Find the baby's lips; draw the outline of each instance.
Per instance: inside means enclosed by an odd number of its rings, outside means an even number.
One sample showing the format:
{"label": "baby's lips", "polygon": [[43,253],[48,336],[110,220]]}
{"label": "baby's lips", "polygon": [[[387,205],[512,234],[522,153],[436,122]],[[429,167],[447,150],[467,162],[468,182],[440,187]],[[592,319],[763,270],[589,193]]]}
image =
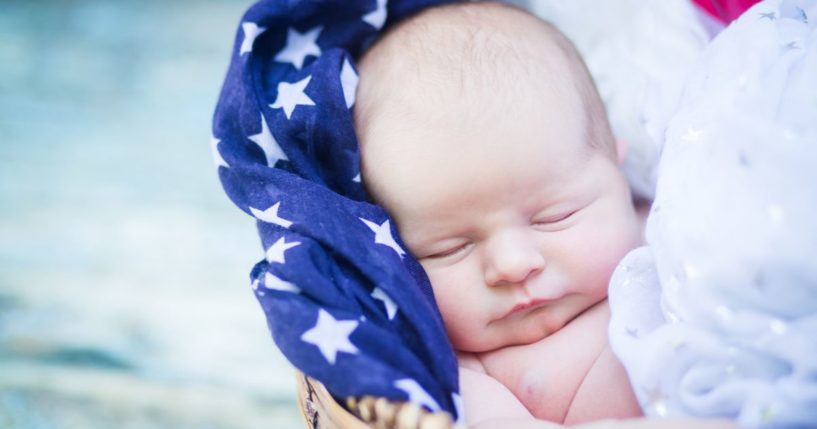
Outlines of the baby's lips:
{"label": "baby's lips", "polygon": [[521,302],[515,305],[507,312],[501,318],[506,318],[512,315],[526,311],[536,308],[541,307],[551,302],[551,300],[543,299],[532,299],[532,300]]}

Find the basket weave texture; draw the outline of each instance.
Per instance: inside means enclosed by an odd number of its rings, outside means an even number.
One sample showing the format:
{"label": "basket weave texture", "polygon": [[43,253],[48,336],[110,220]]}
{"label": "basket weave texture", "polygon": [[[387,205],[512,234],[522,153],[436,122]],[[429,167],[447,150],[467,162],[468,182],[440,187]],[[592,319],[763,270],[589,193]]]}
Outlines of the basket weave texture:
{"label": "basket weave texture", "polygon": [[307,428],[319,429],[453,429],[455,426],[450,415],[443,411],[432,413],[414,404],[367,396],[360,398],[346,398],[346,408],[337,403],[322,384],[296,370],[298,403]]}

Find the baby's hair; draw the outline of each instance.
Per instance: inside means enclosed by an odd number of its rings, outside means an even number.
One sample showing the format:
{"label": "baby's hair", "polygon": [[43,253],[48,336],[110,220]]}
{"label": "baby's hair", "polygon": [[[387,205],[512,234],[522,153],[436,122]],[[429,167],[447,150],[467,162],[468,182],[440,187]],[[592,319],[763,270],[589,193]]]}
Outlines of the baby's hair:
{"label": "baby's hair", "polygon": [[[361,80],[354,114],[359,133],[384,112],[377,107],[387,98],[400,104],[402,97],[422,97],[433,102],[436,92],[457,91],[457,96],[466,99],[477,88],[488,88],[497,92],[510,90],[514,80],[524,78],[526,82],[539,82],[543,86],[527,90],[565,91],[568,84],[579,94],[586,117],[586,137],[590,145],[615,157],[615,150],[603,105],[590,74],[574,45],[554,26],[517,7],[497,2],[463,1],[428,8],[395,24],[371,45],[360,60]],[[436,91],[420,94],[405,93],[406,81],[422,82]],[[373,82],[367,81],[366,72],[373,72],[380,77]],[[573,77],[559,80],[559,74]]]}

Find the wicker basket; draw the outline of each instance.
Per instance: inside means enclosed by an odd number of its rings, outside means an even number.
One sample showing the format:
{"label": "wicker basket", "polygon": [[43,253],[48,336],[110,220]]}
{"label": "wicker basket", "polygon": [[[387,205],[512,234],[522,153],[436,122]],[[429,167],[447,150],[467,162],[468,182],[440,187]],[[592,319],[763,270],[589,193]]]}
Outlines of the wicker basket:
{"label": "wicker basket", "polygon": [[358,398],[347,398],[346,408],[338,404],[321,383],[308,377],[296,370],[299,409],[308,428],[317,429],[439,429],[451,429],[455,427],[450,414],[444,412],[430,413],[412,403],[390,401],[384,398],[377,398],[369,396]]}

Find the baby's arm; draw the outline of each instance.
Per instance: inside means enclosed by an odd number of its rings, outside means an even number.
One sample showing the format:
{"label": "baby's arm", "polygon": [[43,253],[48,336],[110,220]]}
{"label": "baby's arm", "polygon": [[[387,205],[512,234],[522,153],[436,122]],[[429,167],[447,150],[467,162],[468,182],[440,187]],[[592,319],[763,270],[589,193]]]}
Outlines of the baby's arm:
{"label": "baby's arm", "polygon": [[[565,428],[561,424],[535,419],[519,400],[503,385],[493,378],[475,368],[459,367],[460,386],[465,410],[465,416],[469,429],[552,429]],[[628,419],[626,420],[610,420],[598,421],[572,427],[576,429],[685,429],[691,427],[706,429],[731,429],[736,427],[733,422],[722,421],[645,419]]]}
{"label": "baby's arm", "polygon": [[471,368],[459,366],[460,389],[464,405],[465,416],[469,427],[473,427],[481,422],[497,419],[510,419],[533,420],[533,417],[520,401],[500,382],[484,373]]}
{"label": "baby's arm", "polygon": [[[703,429],[737,429],[736,425],[732,422],[720,420],[704,420],[686,419],[672,420],[640,418],[636,419],[599,421],[570,427],[574,429],[686,429],[690,428]],[[469,429],[552,429],[568,427],[545,421],[539,420],[516,418],[518,419],[497,419],[486,421],[476,425],[468,425]]]}
{"label": "baby's arm", "polygon": [[630,385],[626,372],[608,345],[603,349],[582,381],[573,398],[564,421],[568,425],[583,422],[595,421],[605,418],[614,418],[618,419],[639,417],[643,415]]}

